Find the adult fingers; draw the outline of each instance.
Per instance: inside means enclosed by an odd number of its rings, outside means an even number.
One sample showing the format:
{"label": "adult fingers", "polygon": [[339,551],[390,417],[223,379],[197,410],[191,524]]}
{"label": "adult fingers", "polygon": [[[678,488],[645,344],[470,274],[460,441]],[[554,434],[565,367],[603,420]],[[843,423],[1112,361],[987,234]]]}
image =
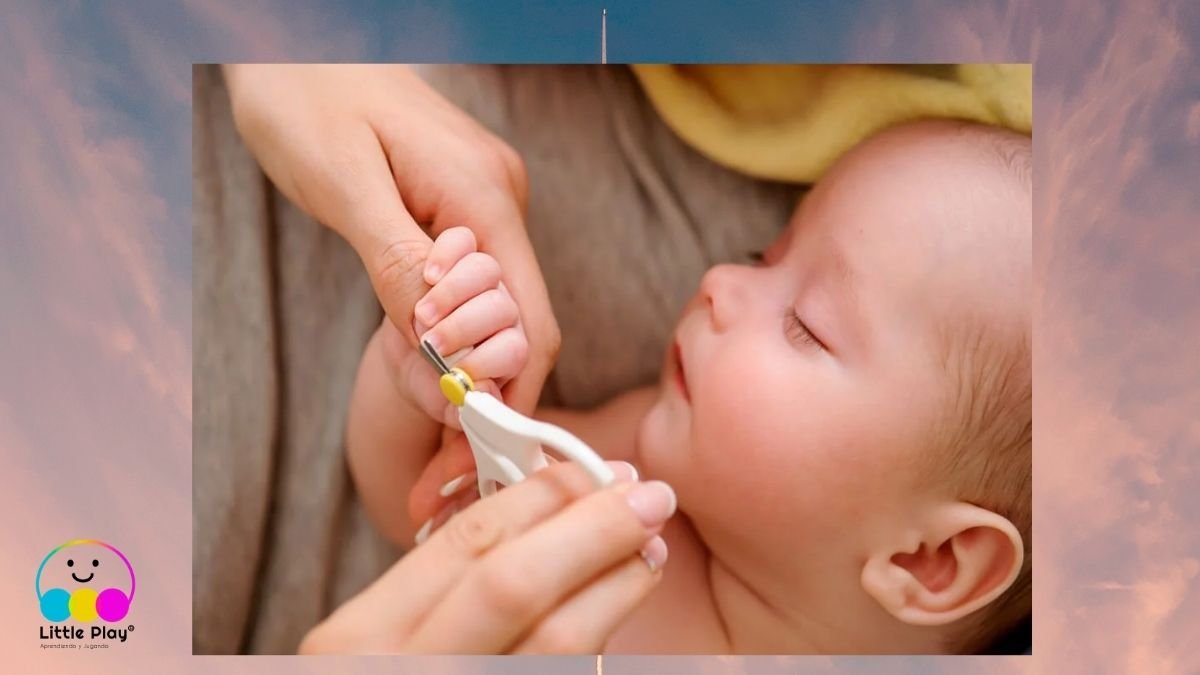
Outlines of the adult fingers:
{"label": "adult fingers", "polygon": [[[462,583],[469,570],[478,564],[480,558],[497,545],[520,535],[594,489],[591,478],[579,467],[563,463],[546,468],[523,481],[476,503],[453,517],[425,543],[410,551],[389,574],[396,574],[389,585],[389,592],[396,605],[414,609],[415,616],[426,616],[445,600],[448,593]],[[456,630],[452,629],[437,642],[448,641],[445,646],[451,652],[460,648],[454,637]],[[416,647],[418,652],[426,647]]]}
{"label": "adult fingers", "polygon": [[[447,590],[411,638],[415,651],[436,653],[456,649],[477,653],[504,653],[544,615],[558,606],[584,585],[641,548],[674,512],[675,496],[667,484],[655,481],[645,483],[621,483],[577,500],[523,533],[501,538],[491,531],[497,527],[469,519],[474,508],[465,510],[447,524],[442,544],[460,551],[469,550],[479,563],[465,567],[462,581]],[[528,481],[495,495],[512,497],[507,504],[514,516],[534,506],[535,491],[517,493]],[[560,463],[542,474],[568,465]],[[432,548],[437,536],[427,544]]]}
{"label": "adult fingers", "polygon": [[425,260],[433,242],[407,212],[394,180],[388,160],[373,129],[364,122],[354,127],[354,145],[342,150],[346,159],[323,170],[325,177],[307,188],[318,195],[306,194],[306,202],[312,206],[314,217],[330,226],[348,241],[362,259],[372,285],[386,313],[411,345],[417,344],[413,328],[413,306],[429,290],[424,278]]}
{"label": "adult fingers", "polygon": [[655,588],[662,577],[662,567],[666,558],[666,545],[660,537],[655,537],[648,545],[646,557],[657,556],[662,559],[653,566],[640,556],[630,557],[578,592],[540,621],[536,628],[516,645],[511,653],[550,654],[593,654],[600,653],[611,634],[620,624],[647,596]]}

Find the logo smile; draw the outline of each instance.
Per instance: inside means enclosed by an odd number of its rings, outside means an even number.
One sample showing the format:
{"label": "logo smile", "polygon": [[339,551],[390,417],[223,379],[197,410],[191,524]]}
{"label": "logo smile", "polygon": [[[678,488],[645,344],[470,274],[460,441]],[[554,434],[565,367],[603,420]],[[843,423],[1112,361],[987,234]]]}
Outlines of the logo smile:
{"label": "logo smile", "polygon": [[89,574],[86,579],[81,579],[75,575],[75,573],[70,574],[74,580],[80,583],[85,583],[92,580],[94,573]]}

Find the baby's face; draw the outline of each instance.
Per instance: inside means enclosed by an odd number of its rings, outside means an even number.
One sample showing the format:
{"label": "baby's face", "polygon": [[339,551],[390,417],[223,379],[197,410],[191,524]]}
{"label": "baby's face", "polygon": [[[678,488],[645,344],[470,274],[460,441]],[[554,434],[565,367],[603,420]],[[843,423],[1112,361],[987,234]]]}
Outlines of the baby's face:
{"label": "baby's face", "polygon": [[668,481],[676,490],[682,507],[714,554],[762,593],[787,593],[806,583],[833,589],[858,581],[858,561],[877,534],[895,526],[925,496],[914,491],[917,472],[951,388],[943,346],[947,331],[966,323],[989,326],[1028,320],[1030,242],[1029,223],[1029,201],[1003,170],[981,159],[975,149],[915,132],[860,147],[835,167],[802,202],[790,224],[757,265],[719,265],[708,272],[678,324],[662,378],[660,399],[642,424],[638,458],[646,473]]}

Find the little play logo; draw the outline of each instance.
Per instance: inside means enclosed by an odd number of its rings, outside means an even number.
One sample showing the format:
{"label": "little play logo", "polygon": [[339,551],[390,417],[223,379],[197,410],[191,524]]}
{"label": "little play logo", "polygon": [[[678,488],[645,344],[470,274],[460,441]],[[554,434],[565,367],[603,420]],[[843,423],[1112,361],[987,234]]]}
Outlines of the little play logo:
{"label": "little play logo", "polygon": [[[114,546],[95,539],[77,539],[65,543],[51,550],[39,565],[35,579],[35,587],[42,616],[51,623],[61,623],[71,619],[79,623],[91,623],[99,619],[102,623],[114,624],[125,618],[133,601],[136,584],[134,569],[127,557]],[[85,640],[85,632],[82,627],[62,626],[43,626],[39,633],[42,640]],[[97,625],[90,628],[90,640],[118,639],[124,643],[133,626],[115,627]]]}

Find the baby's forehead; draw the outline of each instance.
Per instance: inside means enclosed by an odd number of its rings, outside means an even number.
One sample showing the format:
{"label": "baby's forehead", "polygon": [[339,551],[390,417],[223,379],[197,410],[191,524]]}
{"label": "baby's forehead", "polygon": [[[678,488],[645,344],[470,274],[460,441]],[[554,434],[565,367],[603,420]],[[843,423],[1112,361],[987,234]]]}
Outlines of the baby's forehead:
{"label": "baby's forehead", "polygon": [[[879,324],[902,316],[906,322],[921,322],[932,333],[940,333],[945,322],[956,323],[979,310],[1008,320],[1026,311],[1032,250],[1032,203],[1028,192],[1020,186],[1020,149],[1010,148],[1003,154],[986,139],[941,128],[917,128],[876,139],[836,168],[803,199],[778,245],[785,245],[797,272],[825,284],[849,286],[847,297],[862,298],[866,318]],[[995,142],[1020,145],[1015,138],[1003,137]]]}
{"label": "baby's forehead", "polygon": [[838,168],[845,168],[845,174],[878,179],[890,175],[895,179],[913,183],[920,179],[936,178],[939,185],[954,186],[960,189],[985,187],[991,184],[1003,184],[1029,191],[1032,171],[1032,141],[1028,136],[997,127],[951,120],[929,120],[898,126],[884,131],[868,139],[848,152],[830,173],[835,175]]}

